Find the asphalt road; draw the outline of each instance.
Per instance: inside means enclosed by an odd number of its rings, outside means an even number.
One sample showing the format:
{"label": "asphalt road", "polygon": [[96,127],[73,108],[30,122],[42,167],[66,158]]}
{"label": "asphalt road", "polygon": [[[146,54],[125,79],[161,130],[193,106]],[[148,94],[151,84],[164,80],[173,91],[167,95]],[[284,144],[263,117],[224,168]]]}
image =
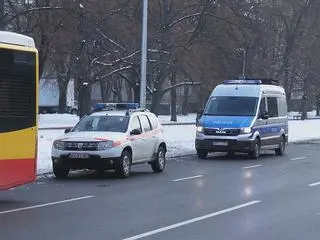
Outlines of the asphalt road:
{"label": "asphalt road", "polygon": [[89,172],[83,172],[72,175],[68,180],[59,181],[50,176],[40,178],[36,183],[0,193],[0,240],[7,240],[111,240],[160,239],[207,240],[254,239],[265,240],[276,239],[318,240],[320,235],[320,173],[319,143],[289,145],[286,156],[277,157],[271,152],[263,155],[260,160],[250,160],[242,156],[231,158],[224,156],[214,156],[204,160],[198,160],[195,156],[191,156],[169,160],[165,173],[153,174],[149,166],[135,166],[131,177],[127,179],[118,179],[111,173],[100,174]]}

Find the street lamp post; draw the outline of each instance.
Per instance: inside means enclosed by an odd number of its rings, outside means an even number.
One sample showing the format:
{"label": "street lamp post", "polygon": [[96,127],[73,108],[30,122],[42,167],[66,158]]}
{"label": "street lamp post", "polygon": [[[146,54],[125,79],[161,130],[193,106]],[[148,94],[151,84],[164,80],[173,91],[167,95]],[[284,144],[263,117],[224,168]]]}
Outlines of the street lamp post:
{"label": "street lamp post", "polygon": [[143,0],[143,11],[142,30],[142,35],[141,64],[140,93],[140,107],[145,109],[146,105],[146,80],[147,60],[147,37],[148,17],[148,0]]}

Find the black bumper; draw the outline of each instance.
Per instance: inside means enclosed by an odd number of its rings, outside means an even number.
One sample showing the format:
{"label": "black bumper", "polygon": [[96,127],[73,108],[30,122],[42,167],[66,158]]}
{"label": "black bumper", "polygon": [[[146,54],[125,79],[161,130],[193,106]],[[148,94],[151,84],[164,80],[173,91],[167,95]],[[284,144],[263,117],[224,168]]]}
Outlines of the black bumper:
{"label": "black bumper", "polygon": [[90,158],[86,159],[76,159],[70,158],[66,155],[64,155],[59,158],[52,157],[52,161],[59,165],[64,167],[65,168],[76,170],[83,169],[95,169],[93,170],[100,169],[106,170],[110,169],[114,169],[116,165],[116,162],[120,160],[120,158],[101,158],[100,156],[96,155],[90,155]]}
{"label": "black bumper", "polygon": [[206,139],[202,140],[196,140],[195,142],[195,146],[197,150],[205,150],[209,152],[242,152],[247,153],[253,150],[254,146],[254,141],[242,141],[226,139]]}

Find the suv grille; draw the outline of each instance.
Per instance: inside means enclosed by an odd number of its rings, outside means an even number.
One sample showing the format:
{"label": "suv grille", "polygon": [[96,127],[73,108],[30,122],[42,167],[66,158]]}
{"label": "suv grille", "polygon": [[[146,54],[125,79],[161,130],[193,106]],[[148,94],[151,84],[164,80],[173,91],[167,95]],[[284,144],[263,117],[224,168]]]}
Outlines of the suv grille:
{"label": "suv grille", "polygon": [[240,129],[216,129],[210,128],[206,128],[204,129],[204,133],[205,135],[218,136],[236,136],[240,134]]}
{"label": "suv grille", "polygon": [[98,142],[65,142],[65,150],[69,150],[84,151],[93,151],[97,150]]}

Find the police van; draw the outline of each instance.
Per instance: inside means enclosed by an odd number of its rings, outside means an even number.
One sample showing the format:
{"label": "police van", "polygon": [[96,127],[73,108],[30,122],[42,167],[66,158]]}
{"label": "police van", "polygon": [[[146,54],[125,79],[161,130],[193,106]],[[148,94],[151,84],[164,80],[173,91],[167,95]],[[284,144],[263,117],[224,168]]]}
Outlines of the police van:
{"label": "police van", "polygon": [[279,86],[277,81],[271,79],[253,80],[248,78],[243,80],[225,80],[223,84],[218,85],[213,91],[208,100],[204,110],[200,114],[197,123],[195,146],[199,158],[206,158],[209,152],[226,152],[233,155],[235,152],[248,153],[250,158],[258,159],[261,150],[275,150],[276,155],[283,155],[288,141],[288,123],[286,94],[283,88]]}

